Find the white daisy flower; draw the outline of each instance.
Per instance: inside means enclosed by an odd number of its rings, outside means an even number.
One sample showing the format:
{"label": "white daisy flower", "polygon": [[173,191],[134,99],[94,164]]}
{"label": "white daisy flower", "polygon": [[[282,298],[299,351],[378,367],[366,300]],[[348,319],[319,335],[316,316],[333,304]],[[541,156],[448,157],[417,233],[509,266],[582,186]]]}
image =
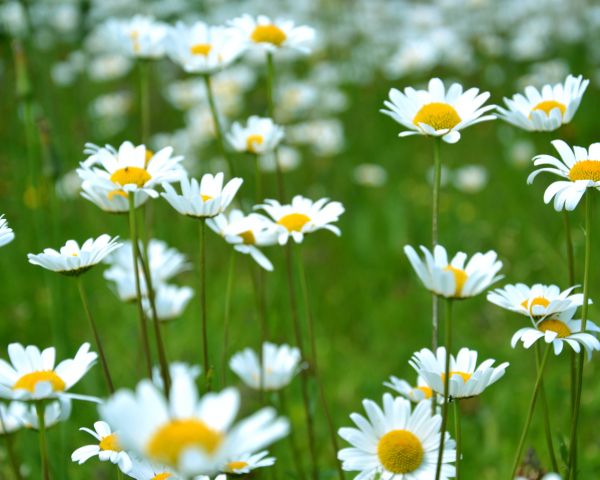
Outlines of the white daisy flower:
{"label": "white daisy flower", "polygon": [[532,172],[526,181],[530,185],[538,174],[544,172],[552,173],[566,179],[556,181],[549,185],[544,194],[544,201],[547,205],[553,198],[555,211],[566,210],[571,211],[576,208],[584,193],[590,188],[598,190],[600,186],[600,143],[594,143],[587,149],[576,146],[571,148],[563,140],[555,140],[551,142],[560,156],[560,160],[550,155],[539,155],[534,158],[534,165],[543,167]]}
{"label": "white daisy flower", "polygon": [[265,246],[269,246],[277,244],[277,234],[271,229],[272,222],[264,216],[254,213],[246,215],[240,210],[234,209],[228,214],[221,214],[213,218],[207,220],[207,225],[216,233],[222,236],[226,242],[234,246],[235,250],[241,253],[251,255],[254,260],[263,268],[268,271],[273,271],[273,265],[267,257],[256,247]]}
{"label": "white daisy flower", "polygon": [[[121,190],[107,189],[100,186],[91,181],[86,181],[81,182],[81,196],[94,204],[104,211],[110,213],[129,213],[129,202],[127,197]],[[142,192],[138,192],[135,196],[135,208],[137,208],[145,203],[150,197],[146,194]]]}
{"label": "white daisy flower", "polygon": [[86,152],[93,152],[86,161],[82,162],[77,172],[84,182],[89,182],[107,192],[109,196],[121,195],[126,198],[130,192],[136,195],[142,193],[153,198],[158,197],[157,186],[163,184],[177,181],[186,174],[181,164],[183,156],[172,156],[173,151],[172,147],[166,147],[155,153],[147,149],[145,145],[136,146],[126,140],[117,150],[109,146],[94,150],[87,147]]}
{"label": "white daisy flower", "polygon": [[[186,286],[181,287],[176,285],[161,284],[155,287],[155,305],[157,317],[161,321],[166,321],[173,320],[180,317],[189,303],[194,294],[194,290]],[[143,298],[143,305],[149,317],[151,317],[151,306],[148,298]]]}
{"label": "white daisy flower", "polygon": [[300,365],[301,357],[299,349],[285,344],[279,346],[269,342],[263,343],[262,361],[262,370],[260,360],[258,355],[254,350],[247,348],[233,356],[229,362],[230,367],[247,386],[254,389],[261,389],[261,379],[262,381],[264,390],[277,390],[281,389],[289,384],[294,376],[300,371]]}
{"label": "white daisy flower", "polygon": [[[44,413],[44,424],[45,428],[49,428],[61,422],[68,420],[70,416],[72,408],[71,398],[62,396],[55,401],[45,402]],[[23,403],[24,408],[21,414],[22,420],[25,428],[36,430],[39,430],[39,419],[35,405]]]}
{"label": "white daisy flower", "polygon": [[[340,428],[339,435],[353,446],[339,451],[338,458],[343,461],[343,469],[347,471],[360,471],[355,479],[362,480],[377,478],[389,480],[420,480],[435,478],[439,449],[440,437],[441,415],[431,415],[431,402],[427,401],[420,402],[411,413],[411,402],[401,397],[395,398],[387,392],[383,397],[383,408],[370,400],[364,400],[363,405],[368,417],[353,412],[351,418],[358,428]],[[455,477],[455,467],[451,464],[456,458],[455,443],[446,432],[446,437],[439,480],[447,480]]]}
{"label": "white daisy flower", "polygon": [[282,127],[274,123],[272,119],[258,116],[249,117],[245,126],[238,122],[236,122],[232,125],[231,130],[226,136],[229,143],[237,152],[246,152],[260,155],[272,152],[276,149],[284,136],[284,131]]}
{"label": "white daisy flower", "polygon": [[71,454],[71,460],[81,465],[93,457],[98,457],[100,461],[105,462],[107,461],[118,466],[125,474],[131,469],[132,463],[128,454],[121,448],[117,432],[113,432],[108,424],[102,421],[98,421],[94,423],[94,430],[83,427],[79,430],[89,433],[99,442],[93,444],[84,446],[77,449]]}
{"label": "white daisy flower", "polygon": [[101,28],[105,36],[121,52],[128,56],[133,57],[147,59],[155,59],[164,56],[164,42],[168,29],[167,25],[161,22],[157,21],[151,16],[137,15],[130,19],[109,19]]}
{"label": "white daisy flower", "polygon": [[417,376],[417,385],[413,386],[406,381],[395,376],[391,376],[388,382],[384,382],[384,385],[400,394],[402,396],[415,403],[431,398],[433,394],[432,390],[421,376]]}
{"label": "white daisy flower", "polygon": [[[173,362],[169,364],[169,370],[170,378],[172,379],[176,377],[181,376],[192,378],[195,381],[200,375],[203,369],[198,365],[193,365],[183,362]],[[164,390],[163,378],[159,366],[154,366],[152,372],[152,381],[160,390]]]}
{"label": "white daisy flower", "polygon": [[0,436],[13,433],[19,430],[25,426],[22,415],[27,408],[26,404],[14,401],[6,405],[0,402]]}
{"label": "white daisy flower", "polygon": [[218,173],[217,175],[207,174],[203,175],[199,183],[196,179],[191,179],[187,176],[180,179],[181,195],[177,193],[173,187],[167,183],[163,184],[165,192],[161,194],[175,210],[184,215],[196,218],[208,218],[213,217],[223,212],[230,204],[233,200],[238,190],[243,182],[241,178],[234,177],[223,186],[224,173]]}
{"label": "white daisy flower", "polygon": [[562,125],[570,122],[577,111],[583,95],[590,81],[584,80],[581,75],[577,77],[569,75],[564,82],[553,85],[545,84],[539,92],[534,86],[526,86],[524,94],[515,94],[512,99],[503,98],[507,108],[497,107],[498,117],[520,128],[530,131],[554,131]]}
{"label": "white daisy flower", "polygon": [[[477,351],[466,348],[461,348],[456,357],[450,354],[450,361],[449,398],[467,398],[479,395],[487,388],[501,378],[509,364],[505,362],[493,368],[495,360],[491,359],[486,360],[477,367]],[[422,377],[430,388],[438,394],[443,395],[446,371],[446,347],[439,347],[435,354],[430,350],[424,348],[414,354],[409,362],[418,375]]]}
{"label": "white daisy flower", "polygon": [[67,393],[87,372],[96,362],[97,354],[89,351],[90,343],[85,343],[81,346],[73,359],[64,360],[55,366],[55,348],[51,347],[40,351],[38,347],[32,345],[25,347],[18,343],[12,343],[7,346],[11,364],[0,358],[0,398],[5,398],[11,400],[39,400],[60,398],[62,397],[90,400],[94,398]]}
{"label": "white daisy flower", "polygon": [[255,454],[243,454],[228,462],[227,463],[225,468],[226,472],[238,475],[242,475],[247,474],[256,469],[259,468],[271,466],[275,464],[275,457],[268,457],[269,453],[268,451],[263,451]]}
{"label": "white daisy flower", "polygon": [[119,437],[124,448],[150,461],[167,465],[175,470],[177,474],[187,477],[198,475],[210,475],[223,471],[229,460],[242,454],[258,451],[287,434],[290,425],[284,418],[277,418],[276,413],[272,408],[265,408],[237,424],[233,423],[239,407],[239,393],[231,387],[219,393],[209,393],[200,399],[193,379],[184,374],[173,378],[169,401],[164,395],[149,379],[140,382],[135,392],[120,390],[99,408],[101,417],[119,430]]}
{"label": "white daisy flower", "polygon": [[514,349],[519,340],[523,343],[523,347],[527,349],[531,347],[534,343],[541,339],[547,344],[552,344],[555,355],[559,355],[563,350],[565,344],[569,346],[576,352],[580,352],[582,345],[590,358],[593,350],[600,350],[600,343],[595,336],[587,332],[600,332],[600,328],[593,322],[587,319],[586,326],[586,333],[581,331],[582,324],[581,320],[573,320],[575,309],[570,310],[541,320],[532,319],[533,327],[527,327],[519,329],[513,336],[511,340],[511,345]]}
{"label": "white daisy flower", "polygon": [[[508,310],[524,315],[538,319],[542,319],[557,314],[582,306],[583,302],[583,296],[581,293],[573,294],[572,292],[577,286],[570,287],[562,292],[557,285],[551,285],[535,284],[530,287],[522,283],[514,284],[510,284],[498,289],[488,292],[487,300],[492,303]],[[593,302],[589,300],[590,305]]]}
{"label": "white daisy flower", "polygon": [[111,237],[107,234],[104,234],[95,239],[91,238],[85,241],[81,246],[74,240],[68,240],[65,245],[61,247],[59,251],[49,248],[44,249],[43,253],[37,254],[28,254],[29,263],[57,272],[70,276],[77,276],[87,271],[102,261],[113,252],[120,248],[122,244],[118,242],[118,237]]}
{"label": "white daisy flower", "polygon": [[273,20],[263,14],[253,18],[251,15],[246,14],[229,21],[230,25],[240,31],[243,40],[248,48],[257,48],[262,49],[268,52],[274,52],[283,48],[296,50],[307,55],[312,49],[312,44],[315,38],[315,31],[312,27],[304,26],[296,26],[292,20]]}
{"label": "white daisy flower", "polygon": [[140,458],[134,457],[130,457],[132,462],[131,468],[126,472],[127,476],[135,479],[136,480],[180,480],[173,469],[163,465],[154,464]]}
{"label": "white daisy flower", "polygon": [[4,215],[0,215],[0,247],[2,247],[13,241],[15,237],[13,230],[8,225],[7,221],[4,217]]}
{"label": "white daisy flower", "polygon": [[191,73],[211,74],[228,66],[236,60],[245,48],[238,32],[231,28],[219,26],[211,26],[199,21],[188,27],[182,22],[178,22],[175,27],[171,28],[166,40],[167,53],[174,62],[181,66],[184,71]]}
{"label": "white daisy flower", "polygon": [[264,204],[254,207],[263,210],[274,220],[270,227],[276,234],[280,245],[286,244],[290,237],[297,243],[302,243],[304,235],[323,229],[328,230],[339,236],[342,231],[333,223],[338,221],[339,217],[345,210],[341,203],[324,198],[314,201],[300,195],[295,195],[290,204],[281,205],[277,200],[267,199]]}
{"label": "white daisy flower", "polygon": [[498,273],[502,266],[502,262],[498,260],[496,252],[490,251],[484,254],[480,253],[475,253],[467,263],[467,254],[461,252],[457,253],[449,263],[446,249],[440,245],[435,246],[433,254],[424,246],[420,247],[424,255],[423,261],[412,247],[407,245],[403,249],[424,287],[436,294],[447,298],[460,299],[471,297],[480,293],[498,280],[502,278]]}
{"label": "white daisy flower", "polygon": [[389,101],[383,102],[387,109],[381,109],[380,112],[386,114],[409,130],[401,132],[398,136],[421,135],[441,136],[446,143],[457,143],[461,138],[460,130],[478,123],[495,119],[494,115],[482,115],[497,107],[493,105],[482,106],[491,95],[487,92],[480,93],[476,87],[463,92],[463,87],[457,83],[452,84],[447,91],[442,81],[438,78],[433,78],[429,81],[428,90],[416,90],[410,87],[405,88],[403,93],[393,87],[389,93]]}

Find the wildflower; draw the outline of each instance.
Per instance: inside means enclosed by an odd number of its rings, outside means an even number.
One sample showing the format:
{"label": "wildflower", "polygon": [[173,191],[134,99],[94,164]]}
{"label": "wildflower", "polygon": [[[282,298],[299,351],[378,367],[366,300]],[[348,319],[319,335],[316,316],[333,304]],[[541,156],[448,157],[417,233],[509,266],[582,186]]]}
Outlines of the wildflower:
{"label": "wildflower", "polygon": [[[186,286],[181,287],[176,285],[160,284],[155,287],[155,307],[158,320],[163,321],[168,321],[180,317],[194,294],[194,290]],[[151,307],[147,298],[144,298],[144,309],[151,318]]]}
{"label": "wildflower", "polygon": [[131,57],[146,59],[156,59],[164,56],[164,42],[167,32],[167,25],[161,22],[157,21],[151,16],[140,15],[136,15],[130,19],[110,19],[101,27],[106,38],[113,43],[119,51]]}
{"label": "wildflower", "polygon": [[236,121],[232,126],[230,132],[227,136],[227,140],[234,149],[239,152],[246,152],[254,154],[263,154],[273,152],[284,137],[284,132],[282,127],[274,123],[271,118],[267,118],[255,116],[250,116],[245,126]]}
{"label": "wildflower", "polygon": [[94,430],[83,427],[80,430],[88,433],[96,439],[97,443],[81,447],[74,451],[71,456],[71,460],[81,465],[91,458],[97,456],[100,461],[104,462],[108,461],[116,465],[126,474],[131,468],[132,463],[127,453],[121,449],[117,432],[113,432],[107,423],[102,421],[98,421],[94,423]]}
{"label": "wildflower", "polygon": [[8,226],[8,222],[4,217],[4,215],[0,215],[0,247],[4,246],[13,241],[15,237],[13,230]]}
{"label": "wildflower", "polygon": [[384,385],[393,390],[414,403],[418,403],[423,400],[430,399],[433,394],[432,390],[420,375],[417,378],[417,385],[414,387],[406,381],[395,376],[391,376],[389,382],[384,382]]}

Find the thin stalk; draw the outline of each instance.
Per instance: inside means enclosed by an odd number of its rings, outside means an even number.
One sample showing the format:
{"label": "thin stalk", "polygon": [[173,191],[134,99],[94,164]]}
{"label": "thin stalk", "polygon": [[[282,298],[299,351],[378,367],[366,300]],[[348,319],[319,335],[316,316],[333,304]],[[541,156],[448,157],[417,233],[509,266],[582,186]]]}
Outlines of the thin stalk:
{"label": "thin stalk", "polygon": [[141,130],[141,135],[142,143],[147,146],[150,134],[150,101],[149,74],[150,60],[144,59],[139,59],[140,95]]}
{"label": "thin stalk", "polygon": [[457,400],[453,402],[454,404],[455,433],[456,449],[456,460],[455,464],[456,468],[456,473],[455,480],[460,480],[460,468],[461,462],[462,442],[461,423],[460,406],[460,402],[461,401]]}
{"label": "thin stalk", "polygon": [[264,363],[264,345],[268,337],[268,328],[266,316],[266,311],[263,293],[263,283],[264,279],[261,267],[255,264],[251,257],[248,264],[250,268],[250,273],[252,280],[259,323],[260,339],[258,347],[259,363],[260,367],[259,372],[260,376],[259,381],[259,395],[261,404],[263,404],[265,399],[264,397],[265,389],[264,385],[265,381],[265,373],[266,367]]}
{"label": "thin stalk", "polygon": [[452,313],[453,299],[446,299],[445,330],[445,352],[446,350],[445,361],[444,392],[443,396],[444,402],[442,406],[442,422],[440,432],[440,437],[438,457],[437,462],[435,479],[439,480],[441,472],[447,425],[448,417],[450,367],[450,354],[452,346]]}
{"label": "thin stalk", "polygon": [[[291,428],[288,436],[291,454],[295,465],[296,471],[300,480],[304,480],[306,476],[302,460],[303,456],[302,456],[296,440],[294,428]],[[288,406],[284,389],[280,389],[278,392],[278,396],[280,405],[280,411],[291,421],[291,413]]]}
{"label": "thin stalk", "polygon": [[543,375],[552,346],[551,342],[547,346],[539,368],[537,374],[537,376],[529,406],[525,424],[522,431],[516,453],[509,479],[514,480],[520,462],[522,453],[526,439],[533,416],[537,398],[542,382]]}
{"label": "thin stalk", "polygon": [[235,274],[236,251],[232,249],[230,257],[226,289],[223,328],[223,345],[221,361],[222,369],[222,384],[226,385],[228,367],[227,366],[227,361],[229,342],[229,328],[231,309],[231,299]]}
{"label": "thin stalk", "polygon": [[200,248],[200,293],[201,311],[202,333],[203,357],[203,366],[206,383],[206,390],[211,391],[212,368],[210,365],[209,357],[208,336],[207,300],[206,297],[206,221],[202,218],[199,226]]}
{"label": "thin stalk", "polygon": [[[578,375],[575,393],[575,401],[570,436],[568,470],[566,480],[576,477],[577,463],[577,437],[578,423],[580,410],[584,364],[586,352],[585,348],[582,348],[578,360]],[[591,191],[588,191],[585,196],[586,211],[585,218],[585,250],[582,311],[581,332],[585,332],[588,317],[589,285],[589,276],[591,264],[591,256],[592,202]]]}
{"label": "thin stalk", "polygon": [[[543,413],[546,441],[552,465],[553,471],[558,473],[559,469],[553,444],[551,424],[550,420],[548,403],[543,379],[540,385],[540,398]],[[540,368],[541,356],[541,352],[538,344],[536,343],[535,347],[536,351],[536,365],[538,372]]]}
{"label": "thin stalk", "polygon": [[39,446],[42,466],[43,478],[45,480],[50,480],[51,477],[50,472],[49,460],[47,444],[45,420],[45,407],[43,401],[37,401],[35,404],[38,420],[38,426],[39,430],[38,432]]}
{"label": "thin stalk", "polygon": [[[563,214],[565,233],[568,276],[568,286],[574,286],[576,282],[575,277],[574,251],[572,238],[572,234],[570,222],[569,212],[564,209]],[[570,355],[570,388],[571,408],[571,412],[574,413],[575,404],[577,377],[577,356],[575,351],[571,350]]]}
{"label": "thin stalk", "polygon": [[124,480],[125,477],[124,476],[123,472],[117,466],[117,476],[118,480]]}
{"label": "thin stalk", "polygon": [[214,125],[216,138],[221,154],[227,163],[230,175],[234,177],[234,170],[232,161],[227,151],[222,127],[220,120],[212,86],[211,76],[208,74],[203,75],[208,101]]}
{"label": "thin stalk", "polygon": [[[275,80],[275,68],[273,54],[272,52],[267,52],[266,56],[267,72],[267,79],[266,83],[267,93],[267,115],[275,122],[274,90]],[[274,151],[274,155],[276,167],[276,172],[278,195],[283,202],[285,196],[285,192],[283,174],[278,152],[278,147]]]}
{"label": "thin stalk", "polygon": [[134,193],[130,192],[128,196],[129,202],[129,225],[132,248],[133,271],[135,279],[136,295],[136,302],[140,327],[144,354],[148,378],[152,378],[152,365],[146,319],[143,309],[139,270],[139,247],[137,231],[137,224],[135,216],[135,210]]}
{"label": "thin stalk", "polygon": [[109,370],[107,358],[99,335],[95,321],[91,313],[86,293],[81,276],[77,276],[78,289],[85,313],[90,325],[99,355],[103,374],[110,394],[114,393],[114,386],[111,375]]}
{"label": "thin stalk", "polygon": [[262,182],[262,173],[260,167],[260,157],[258,154],[254,154],[255,164],[255,179],[256,201],[257,204],[261,203],[263,199]]}

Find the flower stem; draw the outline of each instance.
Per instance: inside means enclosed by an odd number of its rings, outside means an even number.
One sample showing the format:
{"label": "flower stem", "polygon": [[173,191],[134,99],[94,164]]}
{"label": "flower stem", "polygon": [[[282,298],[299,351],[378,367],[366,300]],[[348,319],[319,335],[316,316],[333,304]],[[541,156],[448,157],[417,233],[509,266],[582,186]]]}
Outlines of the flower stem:
{"label": "flower stem", "polygon": [[[543,379],[540,385],[540,398],[543,413],[545,433],[547,445],[553,469],[552,471],[556,472],[560,471],[558,465],[553,444],[551,424],[550,420],[548,403]],[[536,368],[539,373],[541,358],[541,352],[537,343],[535,344],[536,353]]]}
{"label": "flower stem", "polygon": [[146,319],[143,308],[142,301],[142,294],[141,290],[138,259],[140,258],[135,209],[134,193],[130,192],[128,196],[129,202],[129,225],[132,248],[133,271],[135,279],[136,295],[136,301],[142,339],[142,343],[144,354],[148,378],[152,378],[152,365]]}
{"label": "flower stem", "polygon": [[462,449],[461,419],[460,412],[460,402],[461,401],[457,400],[453,402],[454,404],[455,433],[456,441],[456,460],[455,464],[456,468],[456,473],[455,480],[459,480],[460,478],[461,453]]}
{"label": "flower stem", "polygon": [[110,373],[106,356],[97,328],[95,321],[91,313],[86,293],[81,276],[77,276],[77,280],[78,288],[83,307],[91,328],[95,341],[98,352],[100,357],[100,361],[104,377],[110,394],[114,393],[114,386],[111,375]]}
{"label": "flower stem", "polygon": [[[289,438],[290,452],[295,465],[299,480],[304,480],[306,476],[302,462],[302,456],[298,447],[294,429],[290,427],[290,431],[288,437]],[[291,420],[291,413],[288,406],[284,389],[280,389],[278,393],[281,413]]]}
{"label": "flower stem", "polygon": [[202,333],[203,357],[203,366],[206,383],[206,390],[211,392],[212,367],[210,366],[208,340],[208,329],[206,289],[206,221],[201,219],[199,228],[200,244],[200,293],[201,311]]}
{"label": "flower stem", "polygon": [[147,142],[149,141],[150,131],[150,106],[149,83],[149,74],[150,60],[144,59],[140,59],[138,63],[139,67],[140,93],[141,132],[142,143],[147,146]]}
{"label": "flower stem", "polygon": [[259,363],[260,367],[259,372],[260,376],[259,381],[259,395],[261,404],[264,404],[265,399],[264,396],[265,391],[264,384],[266,367],[264,363],[264,345],[268,337],[268,327],[266,313],[264,294],[264,278],[261,267],[257,266],[252,259],[249,259],[250,275],[252,279],[257,311],[257,315],[259,324],[260,338],[258,349]]}
{"label": "flower stem", "polygon": [[444,402],[442,406],[442,422],[440,432],[440,437],[438,457],[437,462],[435,479],[438,480],[440,479],[446,433],[448,417],[449,392],[450,366],[450,354],[452,346],[452,313],[453,299],[446,299],[445,330],[445,365],[444,388],[444,392],[443,396]]}
{"label": "flower stem", "polygon": [[[440,154],[441,140],[437,136],[433,141],[434,179],[433,185],[432,208],[431,239],[432,247],[435,247],[438,243],[439,198],[441,179],[441,161]],[[439,299],[437,295],[432,294],[432,351],[435,352],[438,346],[439,330]],[[431,399],[432,407],[432,414],[435,414],[437,402],[437,395],[433,394]]]}
{"label": "flower stem", "polygon": [[45,406],[43,401],[37,401],[35,404],[36,411],[38,419],[38,429],[39,427],[38,435],[43,477],[44,480],[50,480],[51,477],[50,472],[49,460],[47,444],[45,420]]}
{"label": "flower stem", "polygon": [[231,309],[231,299],[235,273],[236,251],[232,249],[230,257],[226,289],[223,328],[223,346],[221,359],[222,371],[222,382],[223,386],[226,385],[227,375],[228,370],[227,363],[229,336],[229,328]]}
{"label": "flower stem", "polygon": [[207,96],[215,130],[215,136],[222,156],[225,160],[228,166],[229,172],[232,177],[234,176],[234,170],[232,161],[226,149],[223,131],[218,112],[213,90],[212,85],[212,80],[209,74],[203,75]]}
{"label": "flower stem", "polygon": [[[568,286],[574,286],[576,282],[575,279],[574,251],[573,247],[572,236],[569,213],[567,210],[563,210],[563,214],[565,233],[566,247],[568,276]],[[574,413],[577,378],[577,356],[575,351],[571,350],[570,355],[570,382],[571,404],[571,412]]]}
{"label": "flower stem", "polygon": [[[273,54],[272,52],[266,52],[267,79],[266,85],[267,91],[267,115],[275,122],[275,102],[274,98],[275,72],[275,68]],[[278,195],[281,201],[283,201],[285,196],[285,190],[283,176],[283,172],[280,161],[277,147],[273,153],[275,158],[276,172]]]}
{"label": "flower stem", "polygon": [[255,160],[255,183],[256,199],[256,203],[259,204],[263,200],[262,183],[262,173],[260,167],[260,157],[258,154],[254,154]]}
{"label": "flower stem", "polygon": [[522,431],[509,479],[512,480],[514,479],[520,462],[523,449],[528,432],[532,419],[539,390],[542,384],[543,373],[552,347],[552,343],[548,343],[545,352],[538,369],[537,376],[529,406],[525,424]]}

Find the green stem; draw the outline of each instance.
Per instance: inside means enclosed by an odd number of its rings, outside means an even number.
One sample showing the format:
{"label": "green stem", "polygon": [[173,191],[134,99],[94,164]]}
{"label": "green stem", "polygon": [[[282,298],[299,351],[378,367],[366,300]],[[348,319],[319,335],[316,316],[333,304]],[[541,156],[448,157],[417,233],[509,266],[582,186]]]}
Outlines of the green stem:
{"label": "green stem", "polygon": [[569,212],[567,210],[563,210],[563,215],[565,230],[566,244],[567,262],[568,272],[569,286],[575,285],[575,277],[574,254],[574,250],[570,222]]}
{"label": "green stem", "polygon": [[39,446],[42,466],[43,478],[45,480],[50,480],[50,469],[46,435],[45,414],[45,407],[43,401],[37,401],[35,404],[38,420],[38,432]]}
{"label": "green stem", "polygon": [[150,105],[149,82],[149,74],[150,60],[140,59],[139,64],[140,90],[140,102],[141,124],[141,135],[142,143],[147,146],[150,134]]}
{"label": "green stem", "polygon": [[[288,436],[290,448],[290,452],[295,465],[296,471],[300,480],[304,480],[306,477],[302,460],[303,457],[301,453],[296,440],[294,428],[291,428]],[[280,405],[280,411],[292,422],[291,412],[288,406],[284,389],[279,389],[278,394]]]}
{"label": "green stem", "polygon": [[263,292],[263,286],[264,278],[261,267],[256,264],[253,259],[249,258],[250,275],[252,280],[259,324],[260,338],[258,349],[259,363],[260,367],[259,372],[259,395],[261,404],[264,404],[265,399],[264,396],[265,390],[264,383],[265,379],[264,350],[264,345],[268,338],[268,329],[265,304]]}
{"label": "green stem", "polygon": [[446,322],[445,327],[445,365],[444,388],[443,398],[444,402],[442,406],[442,422],[440,432],[440,436],[439,449],[436,470],[435,480],[439,480],[443,461],[443,454],[445,442],[449,407],[449,395],[450,363],[450,359],[452,344],[452,313],[453,299],[446,299],[446,313],[445,318]]}
{"label": "green stem", "polygon": [[226,385],[228,367],[227,362],[229,338],[229,328],[231,309],[231,299],[235,274],[236,251],[232,249],[230,257],[226,289],[223,329],[223,347],[221,360],[222,370],[222,382],[223,386]]}
{"label": "green stem", "polygon": [[455,480],[460,480],[460,468],[461,462],[462,442],[461,425],[460,406],[460,402],[461,401],[457,400],[453,402],[454,404],[455,431],[456,441],[456,473]]}
{"label": "green stem", "polygon": [[207,300],[206,297],[206,223],[205,219],[201,219],[199,228],[200,244],[200,296],[201,310],[202,334],[203,356],[203,366],[206,383],[206,390],[211,391],[212,368],[210,365],[209,357],[208,336]]}
{"label": "green stem", "polygon": [[121,468],[117,467],[117,476],[118,480],[124,480],[124,477],[125,479],[123,472],[119,469]]}
{"label": "green stem", "polygon": [[103,346],[97,328],[95,321],[91,313],[86,293],[81,276],[77,276],[77,280],[78,288],[83,307],[91,328],[99,355],[103,373],[110,394],[114,393],[114,386],[111,375],[109,370],[108,363]]}
{"label": "green stem", "polygon": [[260,157],[258,154],[254,154],[255,160],[255,177],[256,199],[257,204],[261,203],[264,198],[262,188],[262,173],[260,167]]}
{"label": "green stem", "polygon": [[548,343],[537,374],[537,376],[529,406],[525,424],[522,431],[512,467],[511,474],[509,478],[510,480],[514,480],[520,462],[522,453],[533,415],[537,398],[542,382],[543,375],[550,352],[552,348],[552,343]]}
{"label": "green stem", "polygon": [[[267,115],[275,122],[275,99],[274,101],[275,69],[274,60],[272,52],[267,52],[266,56],[267,72],[267,79],[266,83],[267,91]],[[285,196],[285,189],[284,185],[283,172],[280,161],[277,147],[273,153],[275,158],[276,172],[278,195],[281,201],[283,201]]]}
{"label": "green stem", "polygon": [[[542,379],[540,386],[540,399],[542,406],[544,420],[544,424],[547,447],[548,447],[548,452],[550,456],[552,467],[554,472],[558,472],[559,469],[553,444],[551,424],[550,420],[548,403],[543,380]],[[535,346],[536,350],[536,363],[537,371],[539,372],[541,361],[541,352],[537,342]]]}
{"label": "green stem", "polygon": [[216,103],[212,86],[211,76],[208,74],[203,75],[207,96],[215,130],[215,135],[222,156],[227,163],[230,175],[235,177],[234,172],[233,164],[226,147],[222,126],[220,120]]}

